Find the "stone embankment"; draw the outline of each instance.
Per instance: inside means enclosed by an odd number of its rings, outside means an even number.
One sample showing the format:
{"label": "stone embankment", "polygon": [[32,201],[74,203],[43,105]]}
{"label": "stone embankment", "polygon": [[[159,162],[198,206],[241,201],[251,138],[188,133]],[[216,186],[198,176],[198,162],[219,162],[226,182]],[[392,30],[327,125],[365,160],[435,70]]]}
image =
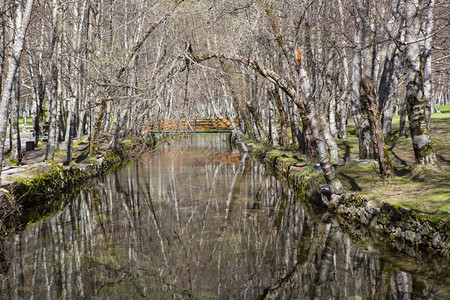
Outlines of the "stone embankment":
{"label": "stone embankment", "polygon": [[413,249],[446,257],[450,257],[450,225],[448,220],[443,220],[415,211],[386,203],[376,206],[374,202],[360,195],[347,193],[342,195],[331,194],[323,183],[321,172],[315,171],[306,161],[275,151],[266,152],[262,146],[255,143],[246,143],[249,150],[256,159],[263,164],[280,180],[286,182],[291,189],[306,201],[312,204],[326,207],[328,212],[339,215],[350,221],[384,234],[395,246],[399,250],[407,252]]}

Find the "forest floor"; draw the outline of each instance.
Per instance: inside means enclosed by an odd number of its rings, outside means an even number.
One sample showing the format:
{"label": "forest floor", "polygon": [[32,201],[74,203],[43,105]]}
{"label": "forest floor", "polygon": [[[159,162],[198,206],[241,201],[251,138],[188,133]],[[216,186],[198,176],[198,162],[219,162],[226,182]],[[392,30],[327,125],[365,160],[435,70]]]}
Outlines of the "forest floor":
{"label": "forest floor", "polygon": [[347,191],[354,192],[365,196],[379,204],[385,202],[420,211],[446,219],[450,218],[450,105],[441,106],[441,113],[433,113],[431,119],[431,138],[438,160],[443,171],[437,172],[428,167],[415,164],[414,154],[411,137],[399,137],[398,133],[399,125],[399,117],[394,117],[392,134],[385,136],[385,141],[392,159],[395,171],[395,177],[383,180],[379,175],[377,162],[358,161],[358,144],[357,131],[353,123],[349,122],[348,130],[349,136],[345,139],[337,140],[340,160],[335,164],[338,176]]}
{"label": "forest floor", "polygon": [[[2,186],[7,185],[21,178],[31,178],[38,174],[48,172],[48,167],[54,164],[63,164],[66,160],[67,145],[64,143],[60,144],[59,148],[55,154],[54,159],[51,161],[45,162],[46,143],[39,142],[38,147],[31,151],[26,151],[26,141],[34,141],[34,138],[32,134],[32,125],[28,123],[20,125],[23,158],[20,164],[10,158],[10,151],[6,152],[2,174]],[[70,165],[87,164],[96,163],[96,157],[89,157],[89,141],[79,141],[75,140],[73,146],[72,161]],[[108,150],[109,144],[105,142],[100,143],[100,150]],[[7,141],[5,149],[9,149],[9,141]]]}

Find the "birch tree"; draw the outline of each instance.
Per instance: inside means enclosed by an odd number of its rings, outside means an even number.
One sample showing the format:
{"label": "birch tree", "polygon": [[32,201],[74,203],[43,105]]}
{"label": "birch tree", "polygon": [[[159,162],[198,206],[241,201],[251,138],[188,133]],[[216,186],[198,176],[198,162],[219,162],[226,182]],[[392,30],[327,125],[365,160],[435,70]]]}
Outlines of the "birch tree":
{"label": "birch tree", "polygon": [[353,38],[354,48],[352,62],[352,78],[351,82],[353,94],[351,104],[352,108],[352,112],[356,126],[358,130],[359,146],[359,159],[366,159],[373,158],[373,143],[370,132],[370,125],[368,120],[363,112],[364,108],[361,103],[360,83],[362,78],[364,68],[368,73],[368,62],[370,61],[368,51],[365,47],[370,28],[365,19],[369,17],[367,10],[363,6],[362,0],[356,0],[355,15],[355,26],[356,26]]}
{"label": "birch tree", "polygon": [[[401,75],[402,56],[400,47],[394,41],[390,41],[386,50],[385,58],[380,80],[377,97],[378,97],[378,107],[381,114],[381,120],[383,128],[383,133],[392,133],[392,120],[394,113],[395,106],[397,105],[396,100],[398,96],[397,93],[399,83],[399,79]],[[404,32],[402,25],[404,22],[401,11],[402,1],[398,1],[396,5],[392,8],[393,12],[393,15],[388,17],[389,19],[386,25],[387,32],[400,42]]]}
{"label": "birch tree", "polygon": [[219,58],[234,61],[253,69],[272,83],[276,85],[293,99],[295,103],[299,108],[304,124],[311,129],[311,142],[315,145],[319,161],[326,180],[332,192],[338,194],[344,191],[343,187],[336,175],[327,149],[324,137],[317,118],[315,105],[312,99],[311,88],[306,70],[304,66],[305,62],[301,50],[297,47],[296,54],[296,66],[298,74],[296,88],[291,85],[288,81],[273,71],[255,61],[237,55],[231,56],[221,53],[208,53],[196,56],[193,59],[198,63],[215,58]]}
{"label": "birch tree", "polygon": [[5,143],[7,123],[8,121],[8,115],[11,93],[16,72],[19,66],[23,50],[25,37],[30,20],[33,6],[33,0],[27,0],[27,3],[17,2],[13,2],[14,18],[16,31],[13,35],[12,46],[11,51],[8,56],[8,71],[4,82],[2,86],[2,91],[0,109],[0,185],[1,183],[1,175],[3,159],[3,154]]}
{"label": "birch tree", "polygon": [[58,109],[59,95],[58,91],[59,87],[59,82],[58,77],[60,73],[58,59],[60,54],[61,48],[59,45],[60,41],[60,32],[61,8],[61,4],[59,0],[53,0],[52,3],[51,35],[50,50],[50,84],[48,93],[49,97],[49,123],[48,140],[46,150],[45,160],[53,160],[58,147],[58,133],[59,127],[58,116],[59,118]]}
{"label": "birch tree", "polygon": [[430,129],[430,125],[432,109],[432,100],[433,96],[432,89],[432,38],[434,22],[434,16],[433,11],[435,3],[435,0],[422,0],[424,13],[424,16],[422,24],[422,31],[424,35],[423,47],[422,62],[421,62],[423,70],[423,94],[425,106],[426,122],[427,122],[428,130]]}
{"label": "birch tree", "polygon": [[419,0],[405,0],[406,36],[406,51],[405,55],[406,73],[406,99],[409,122],[409,126],[413,145],[416,162],[420,164],[429,164],[439,169],[437,159],[431,141],[427,124],[427,120],[425,112],[424,91],[424,75],[422,71],[420,58],[421,54],[419,46],[420,28]]}
{"label": "birch tree", "polygon": [[[339,121],[339,134],[341,138],[347,138],[347,128],[346,123],[347,125],[348,107],[348,99],[350,95],[350,86],[349,82],[350,78],[350,74],[348,64],[347,51],[345,47],[342,47],[341,51],[342,54],[340,55],[342,63],[343,71],[342,81],[343,89],[343,93],[338,101],[338,109],[340,118]],[[339,23],[341,32],[345,32],[344,13],[343,7],[342,0],[338,0],[337,2],[340,22]]]}
{"label": "birch tree", "polygon": [[10,125],[10,138],[11,158],[20,164],[22,159],[22,154],[20,133],[19,128],[19,111],[20,89],[20,69],[18,68],[15,76],[13,81],[13,85],[11,90],[10,109],[10,121],[9,119]]}
{"label": "birch tree", "polygon": [[374,143],[375,151],[375,155],[377,158],[379,165],[380,175],[383,177],[389,177],[393,176],[393,168],[389,153],[385,145],[382,131],[381,122],[379,116],[376,102],[376,98],[375,89],[373,85],[373,81],[366,77],[361,80],[360,85],[361,95],[361,99],[366,110],[370,125],[371,137]]}
{"label": "birch tree", "polygon": [[[296,62],[298,77],[297,81],[300,86],[302,98],[298,95],[295,102],[304,110],[308,123],[307,125],[311,128],[311,132],[316,146],[320,164],[323,173],[332,193],[340,194],[344,192],[344,189],[340,181],[337,177],[333,166],[330,159],[330,155],[326,148],[325,139],[322,128],[319,126],[328,126],[324,123],[319,124],[316,114],[314,102],[311,98],[311,89],[308,77],[304,67],[305,62],[300,48],[297,48],[295,53],[296,55]],[[297,88],[297,94],[301,93]]]}
{"label": "birch tree", "polygon": [[[0,75],[3,79],[6,48],[6,44],[5,37],[6,36],[5,32],[6,28],[5,23],[5,11],[8,7],[4,4],[3,3],[0,7]],[[0,80],[0,95],[2,92],[3,80]]]}

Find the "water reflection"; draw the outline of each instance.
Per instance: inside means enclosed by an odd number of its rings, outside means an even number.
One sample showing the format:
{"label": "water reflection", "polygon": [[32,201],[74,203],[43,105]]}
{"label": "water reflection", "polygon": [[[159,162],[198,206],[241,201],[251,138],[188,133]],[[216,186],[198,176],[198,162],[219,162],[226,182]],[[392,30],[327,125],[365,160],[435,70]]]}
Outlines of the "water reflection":
{"label": "water reflection", "polygon": [[62,211],[33,225],[13,237],[4,248],[8,266],[1,278],[1,293],[3,299],[77,299],[84,298],[107,299],[192,299],[439,299],[446,299],[445,276],[438,285],[418,274],[448,274],[448,268],[441,265],[437,271],[428,265],[424,269],[402,255],[403,264],[394,264],[383,254],[367,250],[366,246],[356,245],[336,220],[323,221],[301,205],[286,187],[267,174],[263,167],[247,158],[232,152],[224,136],[192,137],[156,151],[110,175],[101,183],[93,183]]}

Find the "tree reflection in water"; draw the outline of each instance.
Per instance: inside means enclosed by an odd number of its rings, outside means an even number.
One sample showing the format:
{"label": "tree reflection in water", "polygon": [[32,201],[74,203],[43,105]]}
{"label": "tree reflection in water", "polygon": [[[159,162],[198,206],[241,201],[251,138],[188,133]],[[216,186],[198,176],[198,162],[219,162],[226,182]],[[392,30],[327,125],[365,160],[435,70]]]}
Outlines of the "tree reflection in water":
{"label": "tree reflection in water", "polygon": [[35,224],[29,225],[26,230],[16,235],[5,246],[5,265],[2,276],[1,291],[4,299],[42,299],[115,298],[187,299],[191,298],[250,299],[437,299],[446,298],[448,279],[444,279],[437,285],[420,277],[420,274],[448,274],[448,266],[423,266],[402,255],[400,264],[394,264],[384,258],[389,255],[367,250],[365,245],[356,245],[336,220],[323,221],[303,206],[286,187],[267,174],[263,167],[247,157],[232,152],[223,135],[192,137],[162,148],[108,176],[104,182],[94,182],[84,189],[76,199],[63,210]]}

